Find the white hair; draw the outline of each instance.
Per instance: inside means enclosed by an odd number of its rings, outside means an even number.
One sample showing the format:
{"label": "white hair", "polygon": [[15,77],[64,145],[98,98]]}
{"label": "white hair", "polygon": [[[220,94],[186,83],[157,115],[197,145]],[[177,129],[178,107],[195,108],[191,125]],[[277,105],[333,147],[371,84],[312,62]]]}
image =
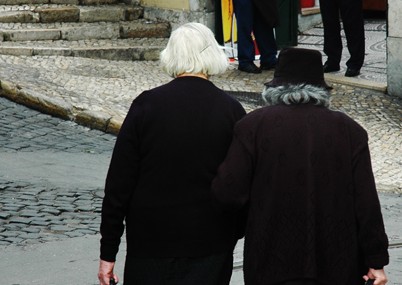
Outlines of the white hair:
{"label": "white hair", "polygon": [[274,87],[269,87],[265,86],[264,90],[262,93],[262,97],[265,102],[270,105],[287,104],[285,105],[299,104],[303,104],[311,102],[319,106],[329,107],[330,103],[330,95],[329,91],[323,88],[307,84],[299,84],[295,85],[286,85]]}
{"label": "white hair", "polygon": [[210,29],[204,25],[199,23],[188,23],[181,26],[172,32],[167,45],[160,55],[160,60],[162,68],[170,76],[175,77],[183,73],[212,75],[224,73],[227,70],[229,63],[227,58],[224,52],[215,39],[214,35]]}

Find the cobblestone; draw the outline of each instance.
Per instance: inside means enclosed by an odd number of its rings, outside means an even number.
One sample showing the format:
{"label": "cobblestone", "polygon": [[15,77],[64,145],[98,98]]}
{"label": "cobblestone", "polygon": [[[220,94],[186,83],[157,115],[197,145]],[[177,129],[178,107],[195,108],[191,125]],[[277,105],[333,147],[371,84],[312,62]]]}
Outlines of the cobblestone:
{"label": "cobblestone", "polygon": [[[0,222],[0,244],[31,244],[86,235],[98,234],[100,219],[102,189],[67,189],[38,184],[32,185],[27,182],[5,179],[0,177],[0,192],[2,196]],[[400,191],[401,184],[400,163],[400,147],[400,131],[402,127],[400,119],[400,99],[370,90],[335,85],[332,94],[333,108],[346,112],[362,124],[369,131],[373,156],[373,163],[378,179],[379,190],[389,194],[380,194],[384,214],[387,224],[389,237],[391,242],[402,240],[402,235],[398,226],[401,222],[402,203],[400,194],[388,193]],[[0,143],[1,150],[6,152],[37,151],[43,148],[52,151],[69,153],[77,151],[81,152],[110,153],[114,145],[115,136],[87,128],[70,121],[64,121],[26,108],[4,99],[0,98],[0,126],[20,122],[19,129],[9,128],[0,128],[0,137],[5,138]],[[261,106],[262,102],[257,92],[228,91],[234,96],[238,98],[249,111]],[[28,147],[11,149],[4,146],[11,145],[26,145]],[[238,251],[238,258],[242,258]]]}

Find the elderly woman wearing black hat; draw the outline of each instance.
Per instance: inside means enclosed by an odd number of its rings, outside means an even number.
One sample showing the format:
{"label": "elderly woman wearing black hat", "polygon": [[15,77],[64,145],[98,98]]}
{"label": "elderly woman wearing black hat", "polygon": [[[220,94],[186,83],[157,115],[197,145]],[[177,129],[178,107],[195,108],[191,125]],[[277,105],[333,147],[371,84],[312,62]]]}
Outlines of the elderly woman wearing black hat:
{"label": "elderly woman wearing black hat", "polygon": [[246,212],[244,256],[244,277],[246,285],[293,284],[357,285],[374,278],[374,285],[384,285],[387,281],[383,268],[389,261],[387,248],[388,244],[371,166],[367,133],[359,124],[345,114],[329,109],[329,86],[325,83],[320,52],[306,49],[290,48],[281,51],[273,80],[266,84],[263,97],[269,105],[250,113],[236,124],[232,143],[224,163],[219,167],[218,175],[213,182],[213,193],[217,200],[228,210]]}

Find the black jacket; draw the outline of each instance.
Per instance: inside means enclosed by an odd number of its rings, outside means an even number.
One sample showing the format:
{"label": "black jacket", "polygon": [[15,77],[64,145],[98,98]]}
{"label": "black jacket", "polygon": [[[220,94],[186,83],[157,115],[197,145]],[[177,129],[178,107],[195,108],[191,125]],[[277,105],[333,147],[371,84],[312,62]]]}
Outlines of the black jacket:
{"label": "black jacket", "polygon": [[101,234],[101,260],[114,261],[124,228],[123,223],[125,219],[128,256],[145,257],[170,257],[203,256],[230,250],[235,245],[234,230],[234,218],[215,209],[211,201],[211,190],[210,185],[219,165],[223,160],[231,141],[233,125],[246,113],[240,103],[205,79],[194,77],[181,77],[173,80],[169,83],[143,93],[134,100],[120,131],[116,143],[107,177],[102,211]]}

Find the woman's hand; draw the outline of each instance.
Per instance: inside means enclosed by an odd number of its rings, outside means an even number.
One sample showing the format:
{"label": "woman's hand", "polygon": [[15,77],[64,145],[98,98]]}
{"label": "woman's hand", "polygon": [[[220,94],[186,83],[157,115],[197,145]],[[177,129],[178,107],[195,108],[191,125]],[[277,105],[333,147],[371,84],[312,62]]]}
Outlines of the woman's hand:
{"label": "woman's hand", "polygon": [[100,282],[100,285],[109,285],[110,279],[113,278],[114,278],[116,283],[118,283],[119,280],[117,276],[113,273],[115,262],[109,262],[102,260],[100,260],[98,275],[98,278]]}
{"label": "woman's hand", "polygon": [[384,269],[376,269],[370,268],[366,276],[365,274],[363,277],[366,281],[370,279],[374,279],[374,285],[384,285],[388,282]]}

